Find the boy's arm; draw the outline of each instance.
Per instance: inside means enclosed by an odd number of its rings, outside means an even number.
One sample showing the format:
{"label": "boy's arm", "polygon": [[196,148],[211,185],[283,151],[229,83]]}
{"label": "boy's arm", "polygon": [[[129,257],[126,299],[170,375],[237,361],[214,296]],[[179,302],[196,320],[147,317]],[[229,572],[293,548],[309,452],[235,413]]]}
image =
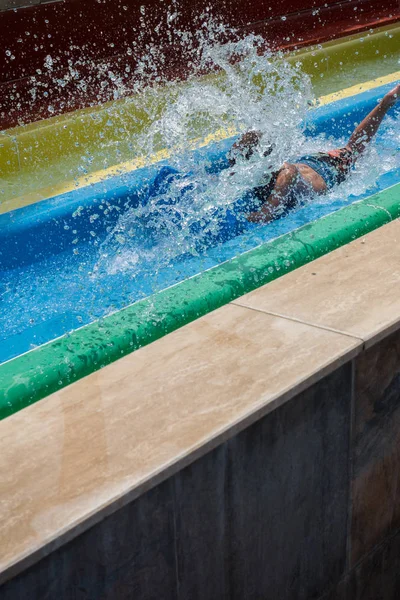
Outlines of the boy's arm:
{"label": "boy's arm", "polygon": [[384,96],[384,97],[380,102],[363,120],[354,131],[349,140],[347,147],[357,155],[361,154],[365,149],[370,141],[377,131],[384,117],[390,108],[396,103],[400,96],[400,84]]}

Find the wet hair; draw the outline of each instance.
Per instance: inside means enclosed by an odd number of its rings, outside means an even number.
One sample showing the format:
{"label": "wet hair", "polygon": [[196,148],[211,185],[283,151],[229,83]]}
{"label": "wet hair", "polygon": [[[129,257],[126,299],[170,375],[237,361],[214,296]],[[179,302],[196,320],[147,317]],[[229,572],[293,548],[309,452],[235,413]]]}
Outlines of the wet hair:
{"label": "wet hair", "polygon": [[[259,146],[263,133],[257,130],[250,130],[242,135],[233,145],[228,155],[229,162],[230,166],[234,166],[238,158],[241,157],[248,161],[255,151],[255,149]],[[272,153],[274,146],[271,142],[265,150],[263,155],[265,157]]]}

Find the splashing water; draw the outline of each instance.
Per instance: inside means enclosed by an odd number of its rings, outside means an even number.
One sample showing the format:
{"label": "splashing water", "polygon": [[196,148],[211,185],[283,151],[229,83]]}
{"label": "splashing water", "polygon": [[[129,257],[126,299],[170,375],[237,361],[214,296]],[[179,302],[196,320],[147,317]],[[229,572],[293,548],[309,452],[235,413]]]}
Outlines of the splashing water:
{"label": "splashing water", "polygon": [[[169,164],[179,172],[143,206],[126,211],[100,248],[100,257],[94,270],[96,277],[102,272],[113,274],[127,270],[134,276],[147,265],[156,272],[180,257],[201,255],[210,245],[210,239],[217,234],[220,220],[235,202],[285,162],[292,162],[301,155],[344,145],[348,139],[326,139],[323,135],[307,138],[301,125],[314,100],[310,79],[301,70],[301,66],[288,63],[282,53],[269,51],[262,37],[251,35],[241,39],[236,32],[207,18],[195,35],[175,30],[182,44],[196,49],[196,60],[192,75],[184,86],[179,88],[164,81],[169,93],[162,111],[152,122],[146,131],[136,135],[135,144],[148,159],[163,147],[169,155]],[[398,167],[398,140],[392,139],[383,153],[372,146],[358,164],[351,178],[322,198],[312,199],[318,206],[364,193],[385,172]],[[215,134],[238,134],[250,130],[259,130],[262,134],[260,145],[249,161],[237,161],[234,169],[212,170],[206,159],[200,161],[192,150],[195,145],[202,145]],[[157,66],[165,61],[154,47],[139,63],[138,71],[146,74],[146,78],[161,81]],[[157,88],[152,87],[147,90],[148,100],[157,95]],[[267,159],[262,155],[273,143],[272,150]],[[393,126],[391,134],[393,138],[397,137]]]}
{"label": "splashing water", "polygon": [[[161,66],[167,59],[155,48],[150,48],[138,65],[131,91],[140,91],[147,107],[142,119],[149,125],[130,137],[132,153],[142,155],[145,163],[164,148],[169,155],[167,167],[164,162],[157,185],[149,186],[137,207],[124,209],[106,237],[93,238],[93,243],[81,248],[74,246],[62,255],[52,256],[27,267],[22,266],[6,274],[0,293],[5,306],[3,323],[5,356],[9,357],[30,348],[26,344],[42,343],[173,284],[343,206],[374,187],[378,179],[388,172],[400,168],[400,134],[397,118],[387,117],[374,143],[357,164],[354,174],[344,183],[325,196],[311,199],[309,205],[270,225],[254,225],[248,235],[240,235],[221,245],[219,236],[221,225],[232,213],[232,207],[268,173],[304,154],[341,146],[348,140],[306,136],[303,123],[314,97],[309,78],[302,73],[300,65],[290,65],[282,54],[270,52],[262,38],[251,35],[241,39],[236,33],[213,21],[205,20],[196,35],[174,30],[174,34],[194,51],[193,75],[181,86],[163,80]],[[223,138],[252,129],[262,132],[261,143],[249,161],[237,161],[234,168],[215,168],[206,154],[193,153],[193,148],[208,143],[216,132]],[[104,128],[119,126],[122,136],[132,130],[133,126],[110,108],[109,119]],[[106,219],[106,212],[119,209],[105,202],[106,208],[89,219]],[[76,221],[90,218],[79,209],[76,213]],[[273,142],[272,152],[265,159],[264,152]],[[91,157],[82,158],[82,171]],[[159,95],[162,88],[164,101],[160,106]],[[51,70],[52,62],[49,58],[46,69]],[[72,245],[76,233],[72,228]],[[135,97],[125,102],[137,102]],[[177,22],[173,17],[171,27]]]}
{"label": "splashing water", "polygon": [[[146,205],[126,212],[101,247],[101,256],[94,272],[115,273],[122,269],[135,270],[146,256],[157,263],[156,268],[163,268],[178,256],[186,254],[197,255],[207,248],[211,232],[218,229],[217,216],[211,217],[216,208],[228,210],[232,203],[260,182],[267,172],[271,172],[310,143],[303,134],[301,124],[313,99],[310,79],[300,71],[300,65],[294,66],[285,61],[282,53],[273,53],[265,47],[265,42],[261,37],[250,35],[241,39],[231,30],[210,20],[197,34],[197,38],[188,40],[188,34],[181,34],[185,42],[197,47],[197,60],[194,72],[185,85],[177,89],[171,86],[169,98],[162,112],[145,132],[136,136],[135,145],[141,148],[144,155],[149,157],[164,146],[170,156],[169,163],[179,174],[150,199]],[[206,160],[199,161],[192,152],[194,145],[200,145],[217,133],[240,133],[248,130],[259,130],[262,134],[260,145],[251,160],[236,163],[233,173],[231,168],[215,174]],[[272,142],[273,146],[267,162],[263,155]],[[142,61],[149,68],[148,54]],[[150,96],[158,91],[152,88],[147,91]],[[231,41],[222,42],[227,36]],[[218,74],[200,75],[207,72]],[[202,222],[204,227],[195,227]]]}
{"label": "splashing water", "polygon": [[[367,192],[374,193],[378,179],[387,173],[394,171],[400,168],[400,140],[399,119],[392,116],[386,116],[384,123],[382,124],[376,137],[356,164],[351,176],[342,184],[332,190],[329,194],[324,197],[317,199],[317,204],[332,203],[338,200],[348,199],[349,204],[353,200],[355,196],[361,196]],[[347,139],[338,139],[336,145],[342,145],[347,142]],[[331,141],[331,148],[334,141]]]}

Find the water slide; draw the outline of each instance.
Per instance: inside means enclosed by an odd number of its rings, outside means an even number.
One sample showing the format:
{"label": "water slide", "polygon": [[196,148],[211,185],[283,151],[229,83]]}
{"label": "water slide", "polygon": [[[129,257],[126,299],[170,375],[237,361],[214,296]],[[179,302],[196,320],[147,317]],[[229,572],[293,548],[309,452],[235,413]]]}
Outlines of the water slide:
{"label": "water slide", "polygon": [[263,38],[224,28],[210,19],[201,40],[190,40],[190,47],[202,49],[194,73],[179,81],[166,78],[104,105],[77,110],[2,131],[0,157],[2,172],[0,216],[0,278],[2,306],[0,336],[0,410],[3,417],[268,281],[398,216],[398,188],[400,181],[398,114],[395,107],[387,116],[373,146],[348,181],[318,200],[301,199],[290,213],[268,225],[250,223],[246,217],[253,207],[251,191],[266,165],[259,159],[242,166],[232,175],[227,156],[240,131],[260,127],[276,145],[270,160],[276,167],[305,153],[343,145],[356,125],[399,80],[399,27],[395,24],[289,52],[269,48]]}

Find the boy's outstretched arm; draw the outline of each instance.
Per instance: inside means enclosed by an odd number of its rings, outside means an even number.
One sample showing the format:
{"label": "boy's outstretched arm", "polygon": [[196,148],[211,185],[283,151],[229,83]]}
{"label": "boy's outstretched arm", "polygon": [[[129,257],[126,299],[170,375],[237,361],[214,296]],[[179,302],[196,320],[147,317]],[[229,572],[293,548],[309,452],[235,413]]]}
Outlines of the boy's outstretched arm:
{"label": "boy's outstretched arm", "polygon": [[400,84],[399,84],[384,96],[384,97],[379,103],[363,120],[354,131],[350,138],[347,146],[356,156],[362,153],[365,149],[370,141],[377,131],[384,117],[388,111],[397,101],[400,97]]}

